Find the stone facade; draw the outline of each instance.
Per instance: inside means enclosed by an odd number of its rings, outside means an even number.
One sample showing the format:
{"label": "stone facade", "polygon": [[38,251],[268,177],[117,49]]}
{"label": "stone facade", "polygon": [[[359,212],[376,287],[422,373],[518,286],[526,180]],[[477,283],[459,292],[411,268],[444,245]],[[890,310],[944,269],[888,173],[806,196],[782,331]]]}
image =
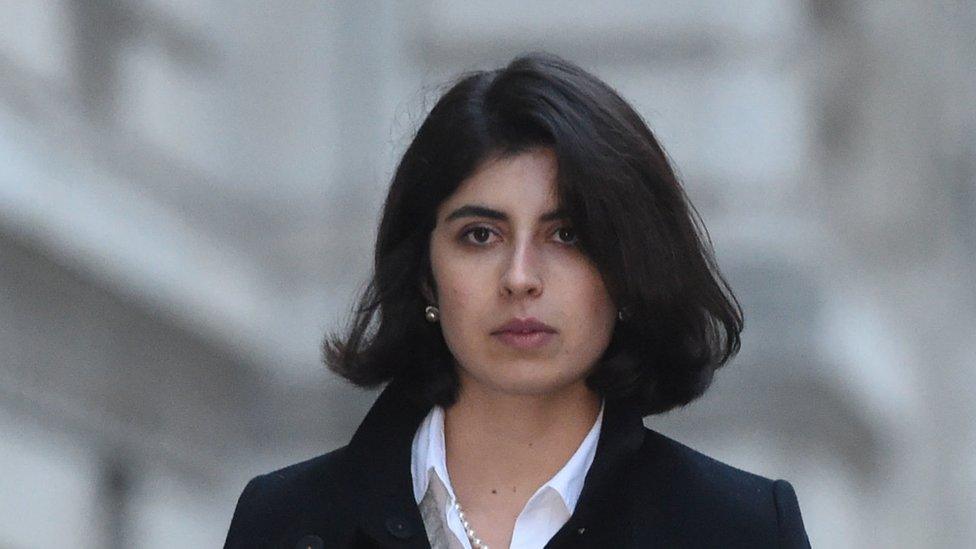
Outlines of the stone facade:
{"label": "stone facade", "polygon": [[221,545],[237,496],[248,477],[344,444],[374,396],[348,388],[322,369],[317,352],[323,332],[344,317],[368,271],[376,219],[394,163],[445,81],[463,70],[501,65],[517,53],[544,48],[573,60],[606,79],[637,107],[669,152],[713,239],[719,262],[746,310],[743,349],[701,401],[646,423],[715,457],[763,475],[790,479],[796,488],[812,544],[827,547],[960,547],[976,545],[976,434],[973,371],[976,361],[976,79],[976,10],[968,3],[798,1],[590,3],[567,9],[562,2],[367,2],[231,4],[208,2],[9,2],[0,6],[0,462],[7,474],[0,488],[0,546],[51,546],[69,538],[86,547],[209,547]]}

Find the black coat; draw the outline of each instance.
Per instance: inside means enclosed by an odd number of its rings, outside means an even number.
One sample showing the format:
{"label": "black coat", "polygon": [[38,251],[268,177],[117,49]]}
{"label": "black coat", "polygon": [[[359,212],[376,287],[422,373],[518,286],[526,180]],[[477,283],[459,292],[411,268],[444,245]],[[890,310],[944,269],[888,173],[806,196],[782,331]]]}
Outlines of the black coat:
{"label": "black coat", "polygon": [[[594,547],[603,549],[661,547],[810,547],[793,487],[784,480],[773,481],[723,464],[643,426],[641,415],[629,404],[608,401],[595,457],[588,472],[574,514],[545,547]],[[412,436],[429,410],[412,403],[394,383],[384,390],[347,446],[315,458],[252,479],[241,494],[227,536],[225,548],[264,547],[299,548],[429,548],[424,525],[413,495],[410,465]]]}

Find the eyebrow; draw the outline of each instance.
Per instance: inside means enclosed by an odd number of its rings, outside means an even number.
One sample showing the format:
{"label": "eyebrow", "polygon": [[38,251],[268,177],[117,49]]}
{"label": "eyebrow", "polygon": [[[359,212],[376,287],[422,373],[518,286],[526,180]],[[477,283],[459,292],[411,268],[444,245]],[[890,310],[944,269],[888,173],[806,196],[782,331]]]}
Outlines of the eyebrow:
{"label": "eyebrow", "polygon": [[[457,219],[465,217],[482,217],[508,222],[509,216],[504,212],[483,206],[469,204],[459,207],[452,212],[445,218],[445,222],[450,222]],[[559,219],[564,219],[568,218],[567,211],[560,209],[543,213],[539,218],[539,222],[546,222]]]}

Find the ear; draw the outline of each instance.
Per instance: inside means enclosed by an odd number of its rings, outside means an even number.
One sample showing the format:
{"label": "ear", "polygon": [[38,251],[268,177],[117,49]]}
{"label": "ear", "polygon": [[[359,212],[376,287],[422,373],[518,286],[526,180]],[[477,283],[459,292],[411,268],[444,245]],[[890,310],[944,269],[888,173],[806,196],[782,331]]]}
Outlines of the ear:
{"label": "ear", "polygon": [[437,303],[436,291],[433,287],[428,277],[425,277],[420,284],[420,290],[422,295],[426,301],[430,304],[436,305]]}

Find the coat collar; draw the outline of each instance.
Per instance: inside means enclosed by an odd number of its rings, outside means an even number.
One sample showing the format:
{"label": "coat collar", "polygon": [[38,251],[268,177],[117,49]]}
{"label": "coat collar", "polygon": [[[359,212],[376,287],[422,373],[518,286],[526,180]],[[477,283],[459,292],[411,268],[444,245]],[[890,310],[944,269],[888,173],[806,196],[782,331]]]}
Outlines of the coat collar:
{"label": "coat collar", "polygon": [[[417,404],[401,384],[393,382],[384,389],[351,440],[347,455],[351,466],[349,499],[356,502],[360,538],[378,547],[429,548],[421,515],[414,499],[410,466],[412,437],[431,407]],[[641,416],[632,402],[607,400],[595,457],[587,474],[574,514],[546,547],[575,546],[585,537],[587,547],[597,541],[611,543],[624,534],[621,509],[613,509],[620,504],[620,498],[615,496],[615,480],[628,468],[624,465],[636,455],[644,439],[644,429]]]}

